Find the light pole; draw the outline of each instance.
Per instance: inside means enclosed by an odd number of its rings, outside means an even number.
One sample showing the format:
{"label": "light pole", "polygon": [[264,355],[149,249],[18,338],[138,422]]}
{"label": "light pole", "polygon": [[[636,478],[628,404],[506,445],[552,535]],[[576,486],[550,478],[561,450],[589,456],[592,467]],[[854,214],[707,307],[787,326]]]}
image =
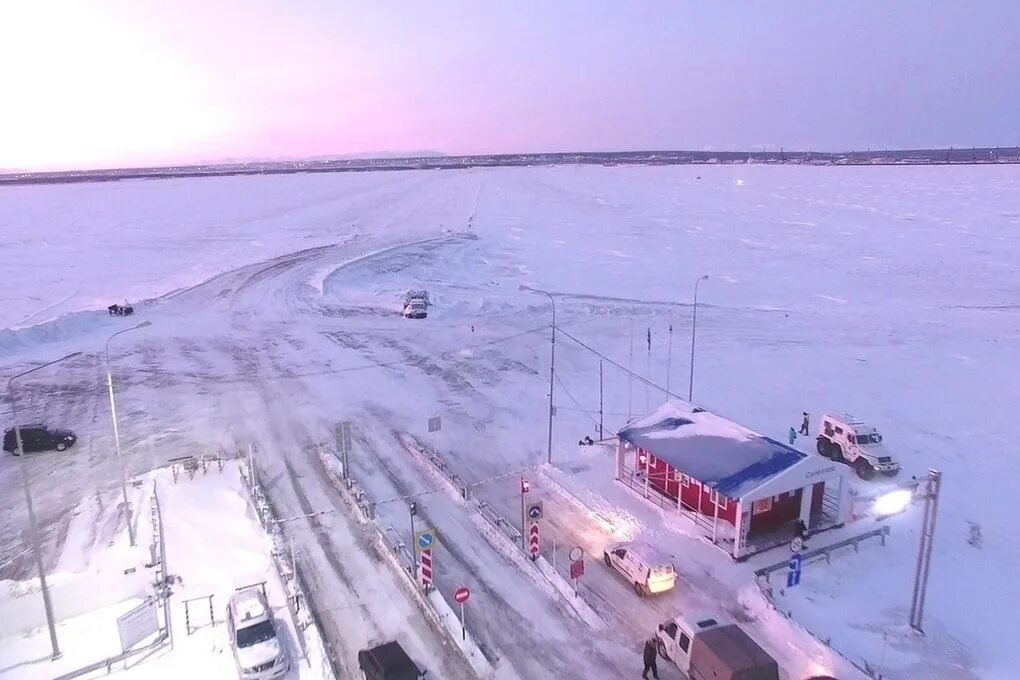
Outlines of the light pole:
{"label": "light pole", "polygon": [[709,278],[707,274],[698,278],[695,283],[694,292],[692,329],[691,350],[690,366],[689,387],[689,392],[688,401],[692,403],[693,387],[693,382],[695,359],[696,325],[697,319],[698,289],[700,282]]}
{"label": "light pole", "polygon": [[547,463],[551,464],[553,428],[554,406],[553,394],[554,388],[555,362],[555,343],[556,317],[555,300],[553,294],[547,291],[535,288],[528,287],[525,289],[535,292],[544,294],[549,297],[552,305],[551,334],[551,356],[549,386],[548,434],[547,451]]}
{"label": "light pole", "polygon": [[110,343],[115,337],[128,332],[150,326],[152,322],[144,321],[130,328],[121,330],[111,335],[106,342],[105,351],[105,362],[111,411],[122,493],[125,510],[130,546],[134,547],[136,544],[131,511],[126,486],[126,478],[119,437],[119,432],[109,352]]}
{"label": "light pole", "polygon": [[928,478],[924,484],[924,493],[919,495],[925,499],[925,505],[921,537],[911,608],[910,626],[923,634],[922,623],[932,551],[937,507],[941,484],[941,472],[934,469],[929,469]]}
{"label": "light pole", "polygon": [[28,512],[30,531],[34,555],[37,568],[51,642],[52,652],[52,659],[58,659],[61,654],[57,639],[52,605],[46,579],[36,518],[31,493],[31,486],[29,476],[29,471],[23,446],[20,426],[18,422],[14,382],[17,379],[71,358],[79,356],[82,352],[74,352],[56,360],[48,362],[11,377],[8,381],[8,387],[11,403],[11,414],[15,424],[14,427],[18,456],[21,462],[22,478]]}

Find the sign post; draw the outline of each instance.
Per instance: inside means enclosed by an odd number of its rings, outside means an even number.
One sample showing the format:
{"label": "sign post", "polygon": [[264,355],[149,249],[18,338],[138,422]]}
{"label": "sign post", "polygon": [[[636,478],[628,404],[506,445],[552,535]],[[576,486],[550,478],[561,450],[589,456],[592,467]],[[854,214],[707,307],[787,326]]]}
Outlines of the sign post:
{"label": "sign post", "polygon": [[570,576],[574,583],[575,598],[578,593],[578,582],[581,576],[583,576],[585,568],[583,559],[584,551],[579,545],[570,550],[569,557],[571,561],[570,566]]}
{"label": "sign post", "polygon": [[540,541],[540,534],[539,523],[543,516],[543,503],[539,501],[528,503],[526,514],[529,521],[528,530],[528,551],[533,561],[537,560],[539,555]]}
{"label": "sign post", "polygon": [[422,586],[425,591],[429,590],[433,583],[433,559],[432,552],[436,539],[436,532],[434,528],[427,528],[418,532],[415,537],[415,547],[419,554],[419,573]]}
{"label": "sign post", "polygon": [[526,526],[527,524],[525,510],[525,496],[530,490],[530,483],[522,477],[520,480],[521,515],[521,532],[522,550],[527,550],[526,541]]}
{"label": "sign post", "polygon": [[790,588],[797,586],[799,583],[801,578],[802,564],[803,559],[802,554],[798,552],[793,552],[789,561],[789,570],[787,576],[787,587]]}
{"label": "sign post", "polygon": [[455,591],[454,596],[455,601],[460,604],[462,629],[462,640],[466,640],[465,611],[465,604],[470,596],[470,591],[466,586],[461,586]]}

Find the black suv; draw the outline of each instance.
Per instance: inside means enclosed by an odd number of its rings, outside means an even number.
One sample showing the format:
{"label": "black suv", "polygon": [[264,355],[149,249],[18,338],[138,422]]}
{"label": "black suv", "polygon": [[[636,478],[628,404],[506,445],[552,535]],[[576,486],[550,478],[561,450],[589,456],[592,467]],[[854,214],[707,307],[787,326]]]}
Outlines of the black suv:
{"label": "black suv", "polygon": [[[71,430],[50,428],[42,424],[30,424],[19,427],[24,452],[52,450],[62,451],[74,445],[77,439],[76,435]],[[4,432],[3,451],[17,455],[17,441],[14,427],[8,429]]]}

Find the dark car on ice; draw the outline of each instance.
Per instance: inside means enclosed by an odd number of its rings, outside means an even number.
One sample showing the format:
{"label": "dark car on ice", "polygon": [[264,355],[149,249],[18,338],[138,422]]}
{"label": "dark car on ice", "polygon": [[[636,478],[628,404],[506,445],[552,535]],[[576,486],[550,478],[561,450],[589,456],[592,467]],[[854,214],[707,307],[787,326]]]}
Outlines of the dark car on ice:
{"label": "dark car on ice", "polygon": [[366,680],[419,680],[425,677],[428,671],[421,671],[396,641],[391,641],[373,648],[359,651],[358,656],[358,662]]}
{"label": "dark car on ice", "polygon": [[[65,429],[51,428],[43,424],[30,424],[19,427],[22,443],[22,447],[25,452],[33,452],[51,450],[63,451],[75,444],[77,437],[73,431]],[[3,451],[17,455],[18,450],[15,429],[11,427],[4,431]]]}

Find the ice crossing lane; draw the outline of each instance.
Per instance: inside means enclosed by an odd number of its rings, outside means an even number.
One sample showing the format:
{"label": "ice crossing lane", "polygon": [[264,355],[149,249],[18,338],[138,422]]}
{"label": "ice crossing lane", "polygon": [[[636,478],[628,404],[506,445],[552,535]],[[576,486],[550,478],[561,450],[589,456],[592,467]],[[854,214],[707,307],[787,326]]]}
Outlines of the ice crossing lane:
{"label": "ice crossing lane", "polygon": [[360,452],[352,460],[355,475],[373,498],[401,499],[377,504],[377,523],[410,535],[409,516],[406,498],[413,496],[417,506],[416,522],[419,527],[430,526],[437,530],[438,546],[433,552],[435,585],[454,608],[453,593],[460,586],[471,588],[471,603],[466,612],[467,626],[486,652],[496,657],[495,665],[508,664],[517,678],[549,677],[587,679],[595,677],[625,677],[633,671],[633,652],[611,639],[595,636],[541,576],[519,566],[509,554],[517,549],[487,534],[485,522],[453,495],[441,487],[407,453],[385,425],[374,429],[354,447]]}

